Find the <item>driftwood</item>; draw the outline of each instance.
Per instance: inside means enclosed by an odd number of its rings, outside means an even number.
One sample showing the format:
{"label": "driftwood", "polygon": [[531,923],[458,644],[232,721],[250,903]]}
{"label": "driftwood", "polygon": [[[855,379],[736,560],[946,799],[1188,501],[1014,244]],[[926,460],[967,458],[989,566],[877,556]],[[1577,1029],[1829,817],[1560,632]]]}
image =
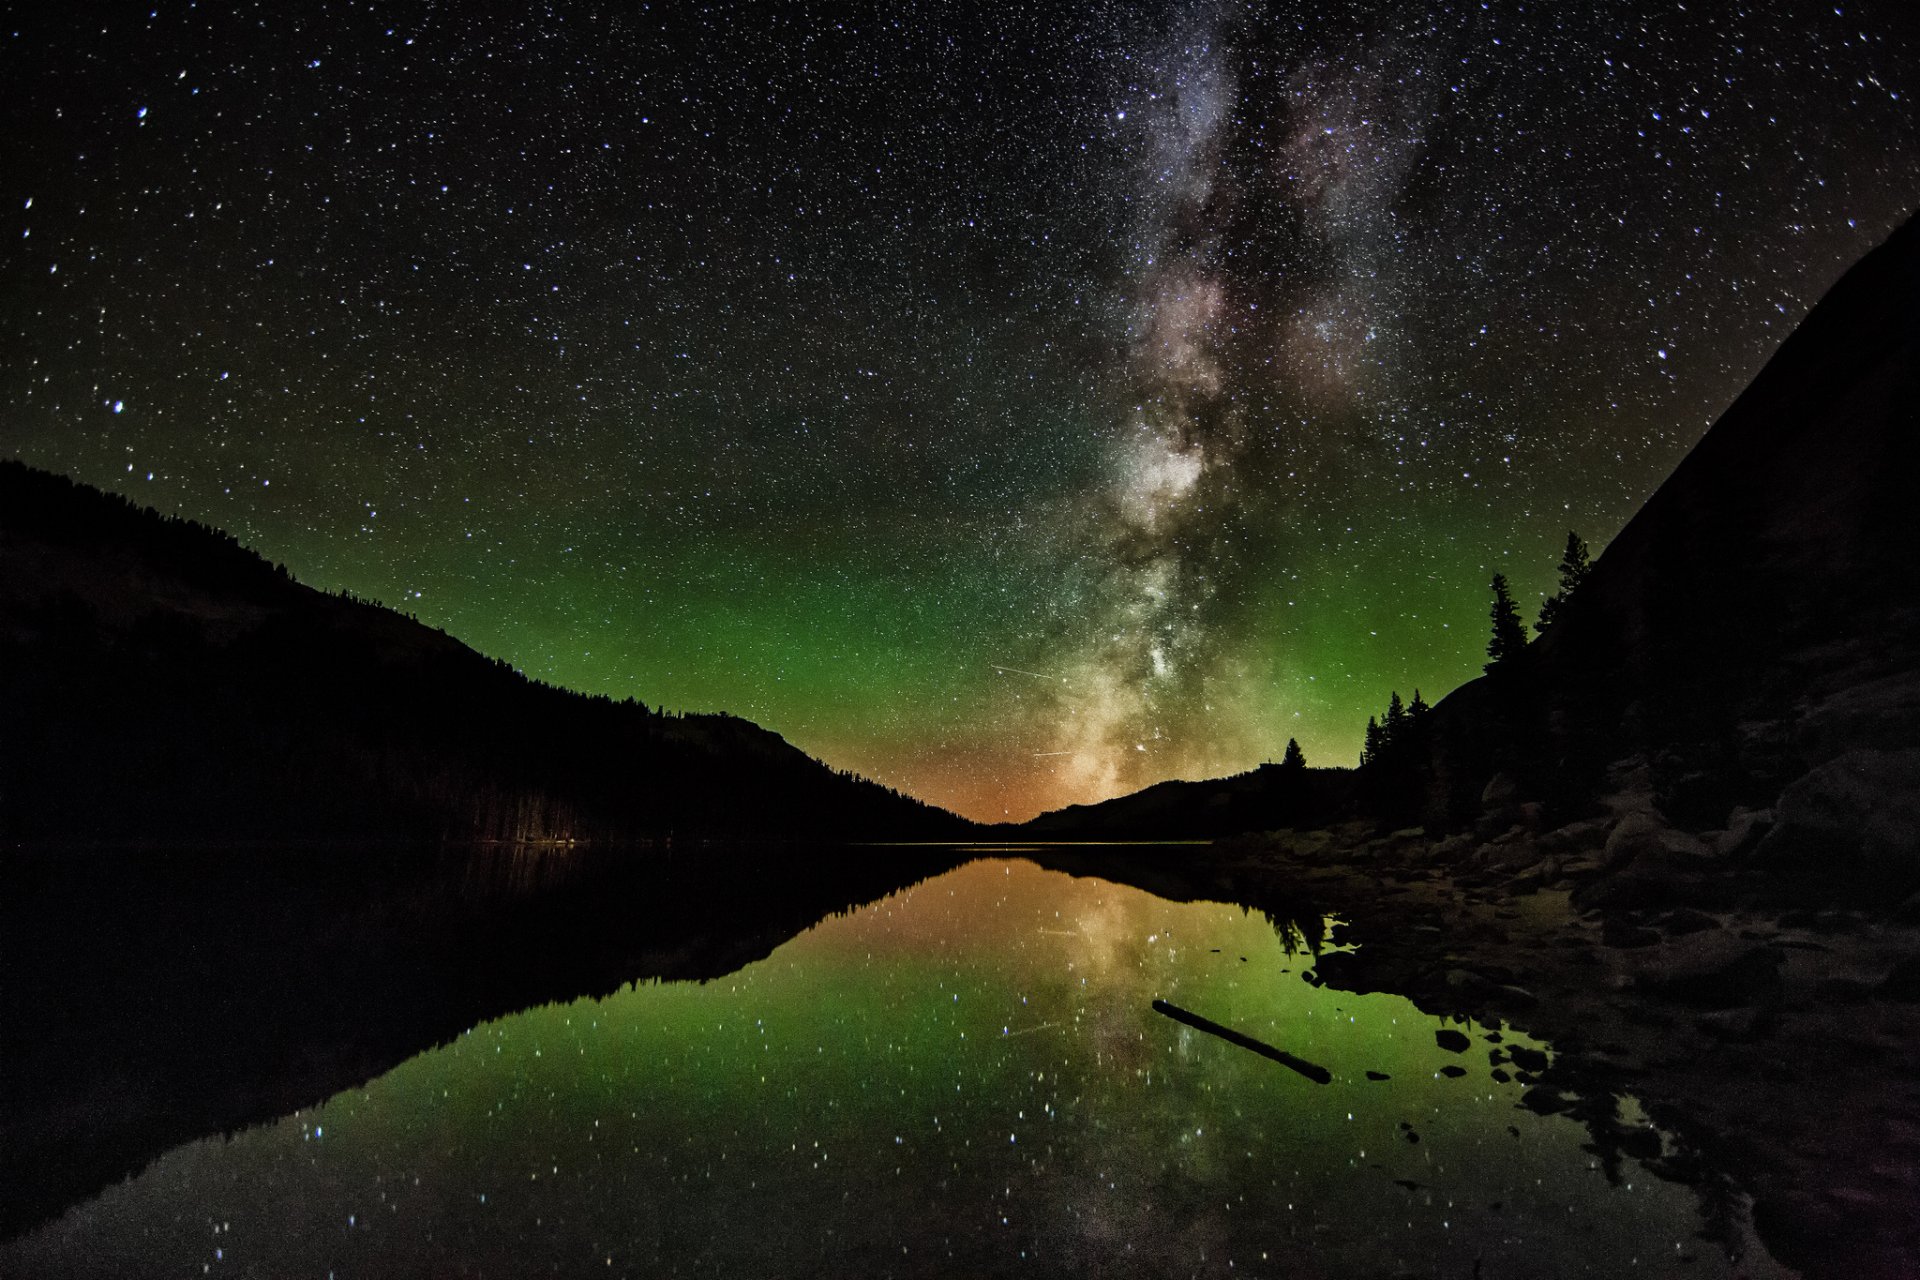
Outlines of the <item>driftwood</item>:
{"label": "driftwood", "polygon": [[1161,999],[1155,999],[1152,1003],[1153,1009],[1166,1016],[1280,1063],[1314,1082],[1324,1085],[1331,1082],[1331,1073],[1326,1069]]}

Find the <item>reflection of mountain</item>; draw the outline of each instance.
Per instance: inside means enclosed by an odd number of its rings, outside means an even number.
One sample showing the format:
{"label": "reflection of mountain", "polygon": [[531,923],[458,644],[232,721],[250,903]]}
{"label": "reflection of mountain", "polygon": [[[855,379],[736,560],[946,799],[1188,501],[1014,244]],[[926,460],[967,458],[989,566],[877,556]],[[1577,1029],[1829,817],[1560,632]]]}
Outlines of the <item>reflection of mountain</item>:
{"label": "reflection of mountain", "polygon": [[0,837],[40,840],[338,837],[506,839],[740,836],[859,838],[950,835],[967,827],[959,818],[813,761],[771,732],[727,715],[673,715],[544,686],[432,629],[379,606],[314,592],[214,530],[167,518],[17,463],[0,463],[0,803]]}
{"label": "reflection of mountain", "polygon": [[734,851],[650,855],[499,846],[474,852],[411,856],[275,851],[270,859],[240,854],[18,855],[0,868],[0,1022],[7,1034],[0,1102],[0,1239],[19,1233],[184,1142],[271,1119],[359,1084],[483,1021],[538,1004],[608,993],[631,981],[709,979],[743,967],[816,922],[954,866],[950,853],[812,850],[804,860]]}

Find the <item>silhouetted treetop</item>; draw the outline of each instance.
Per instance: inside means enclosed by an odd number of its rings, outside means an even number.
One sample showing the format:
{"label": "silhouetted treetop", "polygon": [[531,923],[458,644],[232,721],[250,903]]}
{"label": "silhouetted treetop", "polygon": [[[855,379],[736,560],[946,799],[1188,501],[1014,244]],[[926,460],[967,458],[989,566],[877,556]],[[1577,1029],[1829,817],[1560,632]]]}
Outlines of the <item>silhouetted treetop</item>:
{"label": "silhouetted treetop", "polygon": [[1492,629],[1487,651],[1490,660],[1485,667],[1486,672],[1492,673],[1523,651],[1528,642],[1526,627],[1510,593],[1507,580],[1503,573],[1495,573],[1490,585],[1494,598],[1490,611]]}
{"label": "silhouetted treetop", "polygon": [[1560,615],[1568,602],[1590,572],[1589,553],[1586,544],[1575,532],[1569,531],[1567,542],[1559,566],[1559,589],[1554,595],[1543,599],[1539,619],[1535,625],[1536,632],[1545,633]]}

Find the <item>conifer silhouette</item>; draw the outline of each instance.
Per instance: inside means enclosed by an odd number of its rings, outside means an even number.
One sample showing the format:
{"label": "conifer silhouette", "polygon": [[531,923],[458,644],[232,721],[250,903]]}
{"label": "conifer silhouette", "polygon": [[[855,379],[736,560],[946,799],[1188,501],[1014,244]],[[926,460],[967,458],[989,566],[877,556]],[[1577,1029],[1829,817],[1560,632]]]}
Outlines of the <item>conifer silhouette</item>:
{"label": "conifer silhouette", "polygon": [[1590,569],[1588,547],[1575,532],[1569,531],[1567,543],[1559,567],[1559,589],[1554,596],[1544,598],[1535,630],[1543,635],[1562,613],[1566,604],[1587,576]]}
{"label": "conifer silhouette", "polygon": [[1512,598],[1504,573],[1495,573],[1490,584],[1495,598],[1490,610],[1492,633],[1486,650],[1490,660],[1484,669],[1490,674],[1507,663],[1523,650],[1528,642],[1526,627]]}

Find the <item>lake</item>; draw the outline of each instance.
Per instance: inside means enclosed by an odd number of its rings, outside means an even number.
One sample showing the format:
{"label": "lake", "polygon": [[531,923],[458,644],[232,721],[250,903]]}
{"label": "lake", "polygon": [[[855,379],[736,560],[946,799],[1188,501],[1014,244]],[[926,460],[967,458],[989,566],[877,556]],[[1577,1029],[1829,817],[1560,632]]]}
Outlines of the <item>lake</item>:
{"label": "lake", "polygon": [[[1311,971],[1329,921],[1277,920],[1229,903],[1169,901],[1132,887],[1045,869],[1021,857],[980,857],[819,920],[730,971],[700,980],[634,982],[484,1020],[367,1081],[278,1118],[187,1142],[0,1246],[0,1273],[8,1276],[983,1275],[1521,1276],[1734,1275],[1718,1246],[1703,1240],[1700,1200],[1625,1158],[1610,1169],[1579,1122],[1522,1108],[1519,1096],[1552,1049],[1510,1029],[1435,1018],[1392,994],[1355,995],[1316,986]],[[1327,1081],[1156,1009],[1156,1000],[1325,1072]],[[275,1078],[324,1079],[298,1062],[273,1062]],[[588,894],[618,935],[619,903]],[[323,1055],[295,1037],[275,1057]],[[354,998],[380,1003],[377,975]],[[634,962],[634,976],[672,967]]]}

